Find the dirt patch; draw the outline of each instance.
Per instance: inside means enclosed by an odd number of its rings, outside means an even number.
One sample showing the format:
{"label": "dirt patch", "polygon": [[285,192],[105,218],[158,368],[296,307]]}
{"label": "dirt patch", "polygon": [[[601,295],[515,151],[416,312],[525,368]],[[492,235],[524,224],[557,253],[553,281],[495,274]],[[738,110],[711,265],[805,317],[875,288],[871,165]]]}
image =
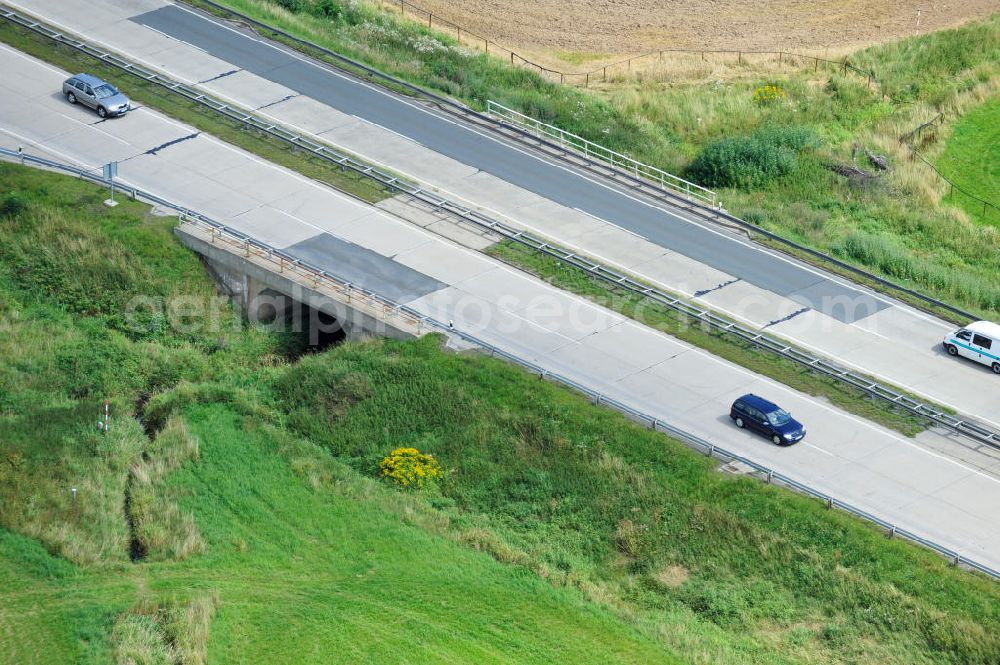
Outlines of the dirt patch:
{"label": "dirt patch", "polygon": [[843,52],[866,45],[950,27],[1000,11],[999,0],[967,0],[963,2],[936,2],[925,0],[693,0],[538,0],[529,4],[515,0],[413,0],[413,4],[504,45],[554,57],[584,67],[587,53],[630,54],[664,48],[729,48]]}
{"label": "dirt patch", "polygon": [[669,565],[658,571],[655,575],[655,580],[664,587],[669,588],[676,588],[681,586],[689,577],[689,572],[684,566],[678,565]]}

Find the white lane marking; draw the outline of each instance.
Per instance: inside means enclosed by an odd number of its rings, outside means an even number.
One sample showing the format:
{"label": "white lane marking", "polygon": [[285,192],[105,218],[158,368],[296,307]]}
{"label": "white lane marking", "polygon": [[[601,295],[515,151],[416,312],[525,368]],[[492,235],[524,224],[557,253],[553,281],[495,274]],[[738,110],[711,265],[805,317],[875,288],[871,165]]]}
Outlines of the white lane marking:
{"label": "white lane marking", "polygon": [[[647,242],[651,242],[646,237],[636,232],[604,219],[594,214],[577,207],[571,208],[602,223],[613,227],[617,229],[640,239]],[[550,199],[544,199],[547,201]]]}
{"label": "white lane marking", "polygon": [[838,457],[834,454],[824,449],[809,443],[801,442],[800,445],[814,449],[822,453],[832,457]]}
{"label": "white lane marking", "polygon": [[[998,479],[913,443],[895,433],[877,426],[846,412],[839,411],[803,394],[800,399],[813,404],[835,416],[846,418],[867,429],[873,430],[890,439],[994,482],[1000,483]],[[278,170],[327,194],[358,205],[356,201],[331,188],[322,185],[284,167],[270,163],[202,132],[199,136],[230,151],[238,154],[266,167]],[[713,362],[726,366],[740,373],[797,396],[794,390],[769,378],[755,374],[743,368],[716,357],[702,350],[670,337],[659,331],[652,329],[656,333],[684,346],[690,351]],[[542,280],[513,269],[506,264],[486,258],[501,270],[534,281],[547,290],[585,305],[603,310],[611,320],[624,320],[621,316],[584,298],[555,289]],[[443,242],[462,252],[482,258],[482,254],[443,239],[429,231],[416,226],[416,230],[439,242]],[[150,111],[151,114],[175,126],[190,130],[191,128],[161,114]],[[373,207],[374,212],[395,224],[406,224],[378,209]],[[328,232],[289,213],[285,213],[307,226],[323,232]],[[31,57],[24,56],[27,61],[35,62]]]}
{"label": "white lane marking", "polygon": [[144,23],[138,25],[153,31],[170,40],[196,49],[204,53],[209,54],[203,48],[170,35]]}

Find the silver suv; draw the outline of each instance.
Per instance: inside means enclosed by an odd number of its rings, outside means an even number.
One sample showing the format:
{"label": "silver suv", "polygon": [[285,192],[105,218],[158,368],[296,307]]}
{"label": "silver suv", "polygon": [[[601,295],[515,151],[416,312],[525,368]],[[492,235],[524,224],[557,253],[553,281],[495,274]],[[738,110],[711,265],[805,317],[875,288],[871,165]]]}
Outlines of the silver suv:
{"label": "silver suv", "polygon": [[66,80],[62,86],[62,90],[68,101],[73,104],[79,102],[91,108],[95,109],[100,117],[119,116],[125,114],[130,108],[130,100],[112,85],[92,75],[81,73]]}

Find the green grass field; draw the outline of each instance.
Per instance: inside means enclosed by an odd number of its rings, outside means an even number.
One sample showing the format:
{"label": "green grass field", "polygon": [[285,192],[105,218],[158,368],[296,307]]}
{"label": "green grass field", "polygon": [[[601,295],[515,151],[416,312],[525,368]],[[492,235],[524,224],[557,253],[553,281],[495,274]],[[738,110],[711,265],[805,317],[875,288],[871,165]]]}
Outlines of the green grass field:
{"label": "green grass field", "polygon": [[[972,109],[953,124],[952,132],[937,163],[939,170],[972,195],[1000,207],[1000,98],[994,98]],[[1000,226],[1000,211],[988,208],[984,211],[982,204],[957,192],[952,198],[971,215],[995,226]]]}
{"label": "green grass field", "polygon": [[[106,210],[102,191],[78,180],[0,164],[0,476],[0,663],[472,662],[793,663],[995,663],[1000,655],[1000,586],[811,500],[752,480],[720,474],[716,463],[553,384],[486,357],[445,352],[434,336],[413,342],[374,340],[306,354],[299,337],[243,327],[228,305],[220,310],[220,327],[177,332],[169,318],[132,310],[134,296],[212,298],[214,289],[199,264],[170,234],[171,223],[133,201]],[[378,478],[377,461],[400,445],[432,452],[446,470],[444,481],[421,491],[401,490]],[[111,399],[112,426],[103,434],[95,427],[102,402]]]}
{"label": "green grass field", "polygon": [[[265,398],[241,401],[231,395],[256,393],[255,384],[297,355],[295,340],[242,326],[228,307],[223,310],[224,346],[213,331],[178,334],[149,317],[137,333],[126,316],[132,296],[212,298],[215,292],[197,259],[172,238],[172,219],[150,217],[147,207],[127,201],[112,211],[101,206],[103,191],[78,181],[4,164],[0,166],[0,387],[0,663],[23,663],[426,662],[675,662],[660,645],[574,589],[555,588],[526,569],[508,566],[413,522],[440,520],[418,497],[407,497],[334,461],[328,453],[271,425]],[[136,401],[181,384],[203,386],[212,380],[217,404],[188,407],[151,439],[132,415]],[[102,402],[111,398],[113,418],[107,434],[95,429]],[[143,539],[144,560],[130,562],[130,539]],[[149,509],[140,510],[140,476],[148,476]]]}
{"label": "green grass field", "polygon": [[[925,165],[911,159],[898,137],[943,111],[952,119],[1000,90],[1000,16],[958,28],[865,49],[849,56],[852,63],[875,74],[879,85],[869,88],[867,80],[834,68],[814,70],[811,66],[789,66],[760,74],[749,66],[735,68],[725,80],[687,82],[641,76],[625,77],[585,90],[552,83],[527,70],[510,67],[501,60],[456,45],[454,39],[379,10],[377,3],[348,3],[337,0],[222,0],[222,4],[411,82],[460,99],[478,109],[490,99],[676,174],[703,181],[712,170],[703,168],[707,158],[715,154],[741,166],[712,181],[727,209],[754,223],[990,319],[1000,312],[1000,256],[995,229],[941,198],[948,192]],[[888,156],[893,171],[859,184],[830,171],[831,164],[853,164],[872,171],[862,150],[854,163],[855,146]],[[801,149],[790,149],[785,138],[798,134],[813,138]],[[782,91],[777,97],[760,99],[757,91],[771,84]],[[932,142],[921,147],[933,159],[940,146]],[[762,162],[774,166],[760,172]]]}

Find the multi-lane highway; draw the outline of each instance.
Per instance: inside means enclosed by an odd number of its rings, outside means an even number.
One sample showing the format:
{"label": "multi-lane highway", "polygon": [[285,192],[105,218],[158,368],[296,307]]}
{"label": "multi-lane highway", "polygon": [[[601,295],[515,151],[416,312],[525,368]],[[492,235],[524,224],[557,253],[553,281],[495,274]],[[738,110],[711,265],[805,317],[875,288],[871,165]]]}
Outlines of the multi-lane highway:
{"label": "multi-lane highway", "polygon": [[10,4],[171,75],[310,135],[389,167],[448,195],[659,285],[690,296],[741,321],[758,326],[809,349],[999,427],[1000,380],[985,367],[945,357],[939,343],[944,333],[954,327],[885,297],[684,217],[683,213],[647,202],[447,117],[417,103],[356,80],[184,7],[159,0],[95,0],[85,3],[44,0],[8,0]]}
{"label": "multi-lane highway", "polygon": [[[67,74],[0,45],[0,66],[11,94],[0,97],[0,142],[96,169],[109,160],[117,160],[124,180],[210,216],[336,273],[360,261],[370,268],[356,274],[359,285],[391,295],[424,313],[446,321],[497,346],[762,463],[985,564],[1000,568],[1000,526],[993,517],[1000,498],[997,461],[984,456],[971,465],[927,449],[928,445],[947,447],[950,442],[930,432],[912,441],[749,372],[520,273],[477,252],[218,141],[143,107],[118,120],[100,121],[89,110],[68,104],[58,92]],[[726,411],[733,398],[745,392],[761,392],[781,402],[810,427],[807,441],[782,449],[731,425]]]}

